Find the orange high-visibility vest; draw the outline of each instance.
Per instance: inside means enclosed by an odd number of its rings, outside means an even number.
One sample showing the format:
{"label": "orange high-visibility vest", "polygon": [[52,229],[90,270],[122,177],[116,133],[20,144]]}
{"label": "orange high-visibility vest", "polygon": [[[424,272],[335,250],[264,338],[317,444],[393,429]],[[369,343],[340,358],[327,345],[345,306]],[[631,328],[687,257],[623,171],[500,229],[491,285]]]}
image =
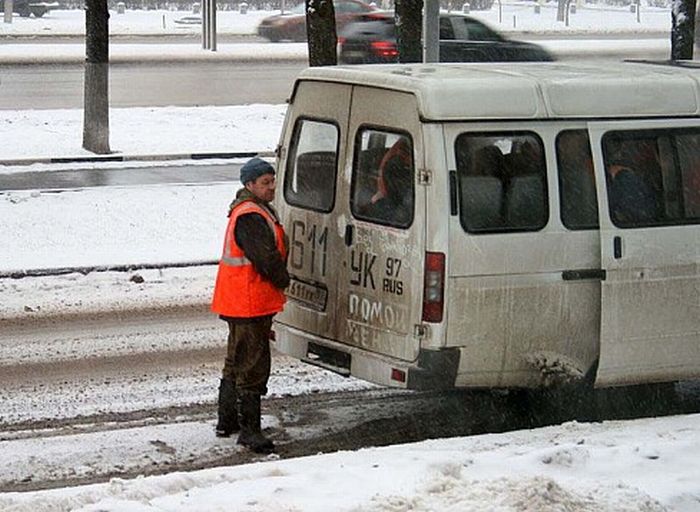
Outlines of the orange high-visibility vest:
{"label": "orange high-visibility vest", "polygon": [[284,242],[284,229],[268,210],[250,199],[234,207],[229,218],[224,244],[223,253],[219,265],[211,309],[218,314],[229,317],[250,318],[272,314],[282,311],[286,298],[284,292],[257,273],[252,265],[236,242],[234,232],[237,220],[241,215],[257,213],[263,216],[275,235],[276,245],[283,260],[286,260],[286,248]]}

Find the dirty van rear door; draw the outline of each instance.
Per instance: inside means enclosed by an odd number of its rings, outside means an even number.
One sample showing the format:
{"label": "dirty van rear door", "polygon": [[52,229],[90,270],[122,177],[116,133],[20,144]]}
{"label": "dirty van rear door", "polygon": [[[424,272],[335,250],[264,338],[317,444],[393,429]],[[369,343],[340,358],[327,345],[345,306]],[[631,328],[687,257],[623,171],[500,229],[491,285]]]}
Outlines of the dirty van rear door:
{"label": "dirty van rear door", "polygon": [[665,381],[698,377],[700,364],[700,120],[649,121],[592,123],[589,126],[594,156],[599,205],[602,266],[607,275],[602,284],[601,343],[597,385],[631,384],[649,381]]}
{"label": "dirty van rear door", "polygon": [[[291,277],[290,285],[286,292],[289,299],[284,311],[276,319],[283,324],[321,337],[334,339],[338,337],[337,305],[338,293],[336,264],[342,259],[344,248],[337,226],[345,212],[344,204],[348,198],[342,196],[344,188],[338,185],[346,149],[346,134],[350,104],[351,86],[325,82],[301,81],[287,113],[285,138],[282,142],[283,153],[280,158],[283,175],[276,203],[289,239],[288,269]],[[296,356],[306,357],[305,353]]]}
{"label": "dirty van rear door", "polygon": [[425,187],[418,182],[424,155],[421,126],[414,95],[360,86],[354,86],[349,126],[348,161],[353,163],[346,182],[349,187],[348,215],[340,218],[343,234],[344,258],[338,261],[338,317],[342,325],[338,332],[340,342],[374,352],[408,361],[417,359],[420,342],[425,236]]}

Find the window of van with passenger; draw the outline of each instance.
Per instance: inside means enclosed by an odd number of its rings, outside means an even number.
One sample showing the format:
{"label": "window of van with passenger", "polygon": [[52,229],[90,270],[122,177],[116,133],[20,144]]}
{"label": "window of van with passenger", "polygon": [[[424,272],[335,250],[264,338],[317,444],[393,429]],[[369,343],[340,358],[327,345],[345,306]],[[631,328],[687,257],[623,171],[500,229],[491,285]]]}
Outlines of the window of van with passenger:
{"label": "window of van with passenger", "polygon": [[302,118],[298,120],[295,125],[287,161],[284,186],[284,196],[287,203],[292,205],[317,211],[328,212],[333,208],[335,197],[335,191],[339,129],[335,124],[325,121]]}
{"label": "window of van with passenger", "polygon": [[602,145],[606,174],[606,181],[611,219],[616,226],[623,228],[700,223],[700,129],[666,129],[662,130],[633,130],[609,132],[604,135]]}
{"label": "window of van with passenger", "polygon": [[356,218],[394,227],[407,228],[412,224],[414,215],[414,191],[415,176],[412,141],[407,134],[372,128],[362,128],[358,131],[355,143],[355,152],[351,188],[351,211]]}
{"label": "window of van with passenger", "polygon": [[532,132],[490,132],[486,133],[463,133],[455,141],[460,221],[464,229],[472,233],[486,233],[539,230],[546,225],[548,218],[548,202],[546,182],[546,170],[543,145],[539,136]]}
{"label": "window of van with passenger", "polygon": [[556,151],[558,166],[560,201],[560,212],[562,223],[568,228],[573,230],[582,229],[598,229],[598,207],[591,149],[587,130],[583,129],[576,130],[566,130],[559,133],[556,139]]}

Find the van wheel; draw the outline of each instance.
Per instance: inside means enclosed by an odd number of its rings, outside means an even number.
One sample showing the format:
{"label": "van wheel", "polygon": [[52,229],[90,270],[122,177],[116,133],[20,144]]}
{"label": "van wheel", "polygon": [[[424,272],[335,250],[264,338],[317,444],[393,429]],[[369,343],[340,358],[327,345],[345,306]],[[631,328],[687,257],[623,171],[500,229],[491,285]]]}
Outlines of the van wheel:
{"label": "van wheel", "polygon": [[549,387],[528,389],[511,390],[512,398],[509,403],[517,410],[531,427],[536,427],[562,423],[570,420],[591,421],[597,417],[593,386],[597,366],[595,364],[582,379],[565,383],[560,383]]}

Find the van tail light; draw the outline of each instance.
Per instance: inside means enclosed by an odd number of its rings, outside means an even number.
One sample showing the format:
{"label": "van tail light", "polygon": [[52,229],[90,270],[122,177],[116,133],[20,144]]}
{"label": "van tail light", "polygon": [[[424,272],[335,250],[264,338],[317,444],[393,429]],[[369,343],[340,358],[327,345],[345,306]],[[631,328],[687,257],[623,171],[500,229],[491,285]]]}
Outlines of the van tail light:
{"label": "van tail light", "polygon": [[443,320],[444,298],[445,264],[445,256],[443,253],[431,252],[426,252],[425,258],[424,281],[423,309],[422,316],[423,322],[439,323]]}
{"label": "van tail light", "polygon": [[398,52],[397,48],[395,44],[389,41],[373,41],[370,45],[371,52],[375,55],[381,57],[398,57]]}

